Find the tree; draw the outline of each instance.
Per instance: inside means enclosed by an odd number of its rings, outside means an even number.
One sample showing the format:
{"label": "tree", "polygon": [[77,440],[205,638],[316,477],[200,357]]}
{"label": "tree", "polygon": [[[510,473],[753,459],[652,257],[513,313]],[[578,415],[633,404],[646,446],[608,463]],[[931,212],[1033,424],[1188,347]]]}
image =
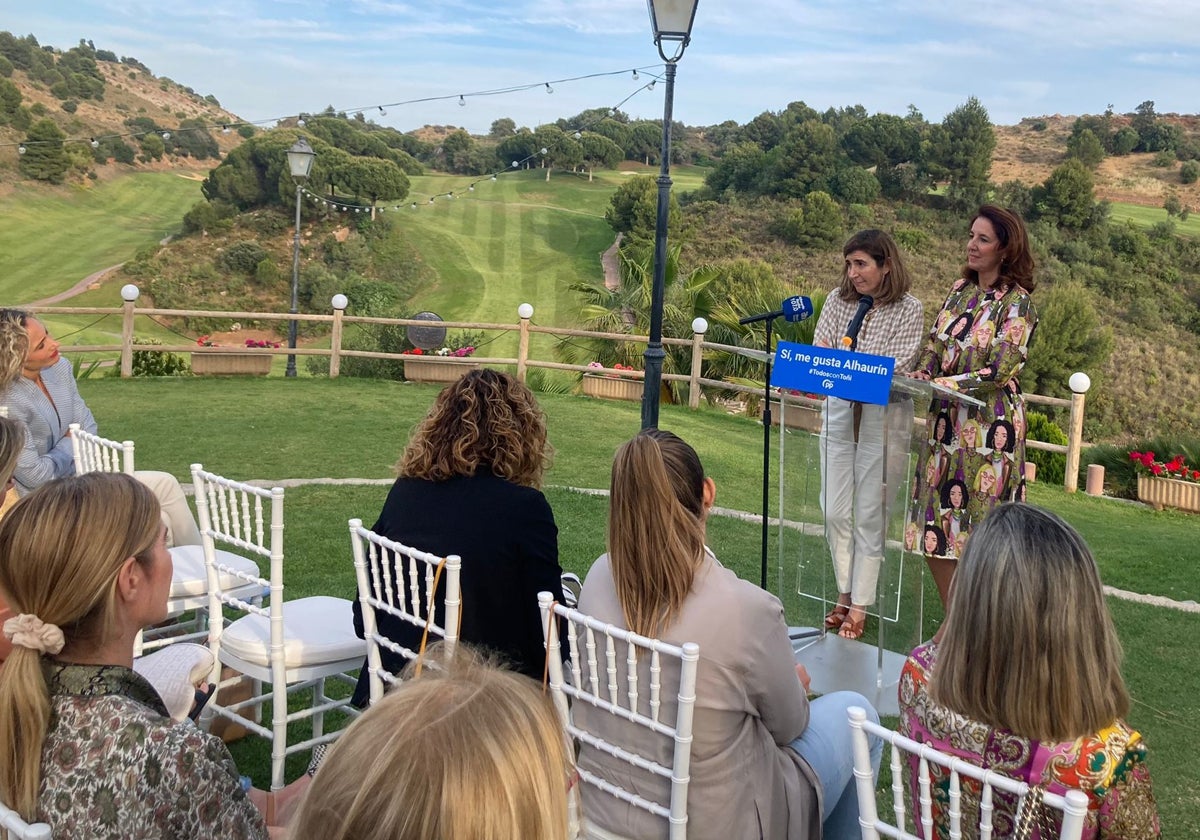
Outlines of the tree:
{"label": "tree", "polygon": [[342,169],[342,184],[357,197],[365,196],[371,200],[371,219],[375,218],[375,204],[382,199],[397,201],[404,199],[408,193],[411,184],[406,174],[392,161],[379,158],[361,157],[351,157],[349,161]]}
{"label": "tree", "polygon": [[592,175],[594,167],[615,168],[624,158],[624,153],[620,146],[605,136],[590,132],[584,132],[579,140],[582,150],[583,160],[588,170],[589,182],[592,182]]}
{"label": "tree", "polygon": [[457,129],[445,137],[442,142],[441,147],[447,171],[458,173],[465,173],[469,171],[474,140],[465,130]]}
{"label": "tree", "polygon": [[926,159],[932,175],[949,181],[947,196],[952,206],[960,210],[967,210],[985,202],[988,194],[991,159],[996,144],[995,135],[987,111],[977,98],[971,96],[966,102],[947,115],[940,125],[931,130]]}
{"label": "tree", "polygon": [[725,152],[716,166],[706,177],[706,185],[718,195],[729,189],[739,192],[753,192],[761,178],[766,156],[761,147],[751,142],[740,142]]}
{"label": "tree", "polygon": [[764,182],[759,186],[761,192],[788,197],[801,197],[813,190],[824,190],[839,167],[841,151],[832,128],[822,122],[808,121],[795,127],[782,142],[767,154],[764,169]]}
{"label": "tree", "polygon": [[[623,183],[612,195],[609,206],[605,212],[605,218],[615,232],[627,234],[630,238],[645,242],[654,238],[657,222],[657,199],[658,191],[656,179],[649,175],[635,175]],[[675,227],[679,224],[679,207],[673,191],[669,197],[668,214],[668,228]]]}
{"label": "tree", "polygon": [[642,159],[647,166],[661,153],[662,127],[660,122],[642,120],[632,123],[630,127],[630,145],[626,152],[627,157],[633,159]]}
{"label": "tree", "polygon": [[870,204],[880,197],[881,189],[880,183],[876,176],[867,170],[857,166],[851,166],[839,170],[829,182],[834,196],[844,203],[849,204]]}
{"label": "tree", "polygon": [[1190,160],[1183,163],[1180,169],[1180,179],[1182,184],[1191,184],[1200,180],[1200,163],[1194,160]]}
{"label": "tree", "polygon": [[1067,393],[1067,379],[1076,371],[1095,371],[1103,368],[1113,349],[1113,337],[1110,329],[1102,326],[1094,302],[1095,294],[1076,279],[1049,285],[1038,293],[1038,324],[1031,343],[1027,362],[1021,373],[1022,388],[1032,393]]}
{"label": "tree", "polygon": [[510,136],[516,132],[516,124],[514,120],[508,117],[504,117],[493,121],[489,131],[489,135],[492,139],[501,140]]}
{"label": "tree", "polygon": [[1105,157],[1105,149],[1095,133],[1088,127],[1071,136],[1067,142],[1067,157],[1076,159],[1092,170],[1096,169]]}
{"label": "tree", "polygon": [[23,97],[15,84],[7,79],[0,78],[0,118],[7,123],[7,117],[16,112],[19,107]]}
{"label": "tree", "polygon": [[1060,226],[1077,230],[1088,226],[1092,220],[1095,206],[1094,195],[1094,180],[1091,172],[1078,159],[1070,159],[1054,170],[1048,180],[1035,191],[1034,203],[1039,216],[1054,220]]}
{"label": "tree", "polygon": [[1168,194],[1164,201],[1163,206],[1169,217],[1177,216],[1181,213],[1183,206],[1177,194],[1173,192]]}
{"label": "tree", "polygon": [[841,140],[842,147],[854,162],[867,167],[893,167],[916,159],[920,150],[920,135],[916,126],[903,118],[888,114],[876,114],[851,125]]}
{"label": "tree", "polygon": [[1135,149],[1139,142],[1139,137],[1137,131],[1130,126],[1124,126],[1113,135],[1112,142],[1112,154],[1115,156],[1122,156],[1127,155]]}
{"label": "tree", "polygon": [[25,152],[19,159],[19,171],[25,177],[57,184],[61,182],[70,165],[69,159],[63,147],[63,141],[66,135],[50,119],[42,119],[31,126],[24,140]]}
{"label": "tree", "polygon": [[831,196],[824,192],[815,191],[805,196],[802,207],[795,209],[784,223],[783,230],[784,238],[799,247],[809,249],[829,247],[841,239],[843,232],[843,223],[840,209]]}

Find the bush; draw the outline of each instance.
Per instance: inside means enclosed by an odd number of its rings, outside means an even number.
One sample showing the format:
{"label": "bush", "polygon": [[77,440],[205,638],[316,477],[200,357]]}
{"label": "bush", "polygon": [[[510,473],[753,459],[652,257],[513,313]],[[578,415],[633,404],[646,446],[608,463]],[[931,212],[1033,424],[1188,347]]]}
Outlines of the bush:
{"label": "bush", "polygon": [[1182,164],[1180,171],[1180,179],[1183,184],[1191,184],[1200,179],[1200,163],[1194,160],[1190,160]]}
{"label": "bush", "polygon": [[[181,356],[174,353],[151,351],[139,351],[135,349],[132,354],[132,375],[138,377],[187,375],[191,371],[188,362]],[[133,342],[134,346],[162,345],[161,341],[151,338],[135,337]]]}
{"label": "bush", "polygon": [[1172,166],[1176,161],[1176,156],[1173,150],[1163,150],[1155,153],[1152,159],[1153,166],[1160,168],[1164,168]]}
{"label": "bush", "polygon": [[1176,455],[1182,455],[1188,463],[1200,463],[1200,440],[1192,438],[1173,438],[1160,436],[1131,442],[1128,446],[1102,445],[1084,450],[1081,460],[1085,469],[1088,464],[1099,464],[1105,467],[1105,486],[1110,495],[1132,499],[1137,499],[1137,473],[1128,455],[1130,451],[1152,451],[1163,460],[1168,460]]}
{"label": "bush", "polygon": [[231,245],[218,255],[216,262],[221,267],[230,272],[246,274],[251,274],[255,272],[259,264],[271,255],[256,241],[242,241]]}
{"label": "bush", "polygon": [[[1037,468],[1037,481],[1051,485],[1061,485],[1065,477],[1066,455],[1027,447],[1025,456],[1027,461],[1034,463]],[[1027,440],[1034,440],[1066,446],[1068,442],[1067,436],[1060,427],[1044,414],[1034,411],[1027,411],[1026,415],[1027,429],[1026,434]]]}

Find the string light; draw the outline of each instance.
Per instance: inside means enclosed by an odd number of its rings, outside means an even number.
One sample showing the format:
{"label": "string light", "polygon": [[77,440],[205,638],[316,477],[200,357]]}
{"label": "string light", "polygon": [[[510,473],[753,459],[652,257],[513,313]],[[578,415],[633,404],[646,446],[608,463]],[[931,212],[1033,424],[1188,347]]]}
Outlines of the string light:
{"label": "string light", "polygon": [[171,133],[168,131],[163,131],[162,134],[162,139],[165,141],[169,141],[171,138]]}
{"label": "string light", "polygon": [[224,124],[220,127],[222,128],[222,133],[228,135],[231,131],[230,127]]}
{"label": "string light", "polygon": [[[18,153],[23,156],[27,151],[27,147],[23,144],[18,145]],[[515,167],[515,161],[514,164]]]}
{"label": "string light", "polygon": [[90,143],[91,147],[94,149],[98,148],[100,144],[95,138],[91,138]]}
{"label": "string light", "polygon": [[381,104],[378,108],[378,109],[381,115],[386,115],[386,111],[382,105]]}
{"label": "string light", "polygon": [[547,94],[552,94],[555,92],[548,81],[545,85],[546,90]]}
{"label": "string light", "polygon": [[460,107],[464,107],[466,106],[466,102],[464,96],[460,94],[458,103]]}
{"label": "string light", "polygon": [[640,79],[637,69],[633,69],[632,72],[632,79],[636,81]]}

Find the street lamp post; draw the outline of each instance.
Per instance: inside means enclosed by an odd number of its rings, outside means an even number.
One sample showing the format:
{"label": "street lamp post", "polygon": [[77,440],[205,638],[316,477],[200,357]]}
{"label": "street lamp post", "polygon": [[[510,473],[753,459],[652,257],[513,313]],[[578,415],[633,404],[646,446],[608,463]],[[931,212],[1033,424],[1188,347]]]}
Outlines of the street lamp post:
{"label": "street lamp post", "polygon": [[[644,354],[644,386],[642,402],[642,429],[657,428],[658,424],[664,352],[662,340],[662,326],[665,290],[668,213],[671,182],[670,173],[671,126],[676,65],[690,41],[690,34],[698,0],[648,0],[655,43],[665,63],[665,100],[662,133],[660,174],[657,180],[658,188],[656,228],[648,347]],[[663,42],[676,43],[674,54],[668,58]]]}
{"label": "street lamp post", "polygon": [[[302,187],[305,180],[309,177],[315,154],[305,138],[301,137],[286,151],[291,174],[296,184],[295,226],[290,315],[298,315],[298,294]],[[288,340],[289,353],[285,373],[286,378],[297,376],[295,351],[297,344],[297,320],[293,318],[289,321]]]}

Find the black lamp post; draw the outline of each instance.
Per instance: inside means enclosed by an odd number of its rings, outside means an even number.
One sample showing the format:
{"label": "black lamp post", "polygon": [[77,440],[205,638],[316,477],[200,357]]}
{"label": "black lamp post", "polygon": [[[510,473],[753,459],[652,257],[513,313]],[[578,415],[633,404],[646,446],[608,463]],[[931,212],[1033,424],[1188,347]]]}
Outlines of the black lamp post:
{"label": "black lamp post", "polygon": [[[671,181],[670,174],[671,126],[676,65],[690,41],[690,35],[698,0],[648,0],[655,43],[665,63],[665,102],[662,129],[661,164],[658,186],[657,213],[649,335],[648,345],[644,355],[645,378],[642,405],[642,429],[656,428],[658,424],[663,362],[662,325],[664,304],[668,216]],[[674,54],[668,58],[663,42],[675,43]]]}
{"label": "black lamp post", "polygon": [[[294,316],[298,313],[298,294],[302,184],[310,175],[315,153],[304,137],[300,137],[287,151],[288,162],[291,174],[296,183],[296,201],[294,246],[290,314]],[[294,351],[297,344],[297,322],[294,318],[289,321],[288,342],[289,350]],[[285,377],[296,377],[296,356],[293,352],[288,354]]]}

